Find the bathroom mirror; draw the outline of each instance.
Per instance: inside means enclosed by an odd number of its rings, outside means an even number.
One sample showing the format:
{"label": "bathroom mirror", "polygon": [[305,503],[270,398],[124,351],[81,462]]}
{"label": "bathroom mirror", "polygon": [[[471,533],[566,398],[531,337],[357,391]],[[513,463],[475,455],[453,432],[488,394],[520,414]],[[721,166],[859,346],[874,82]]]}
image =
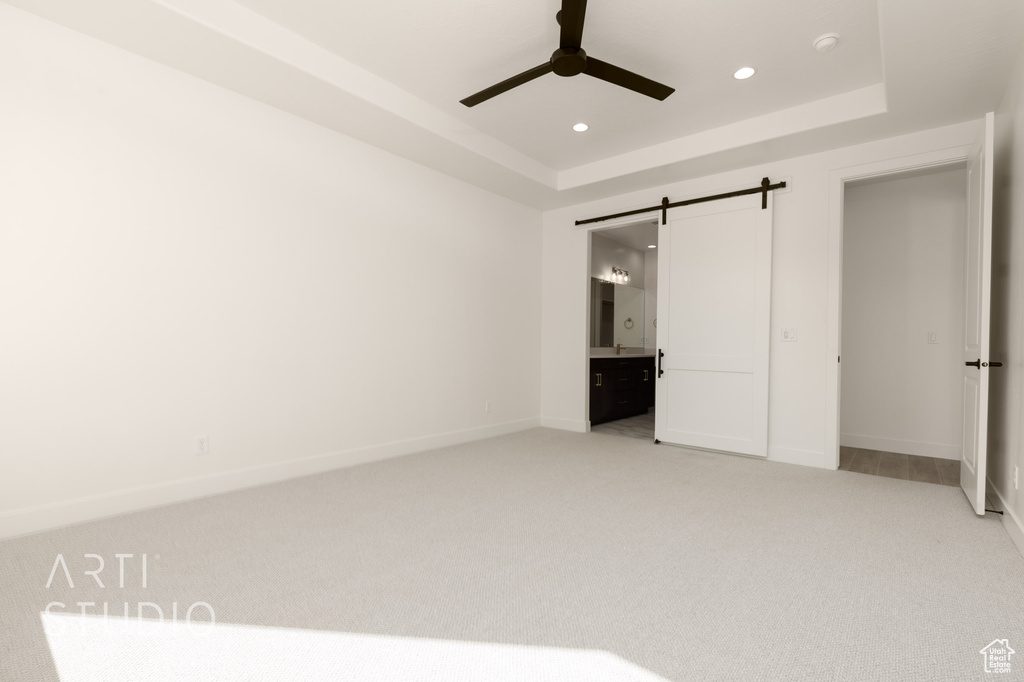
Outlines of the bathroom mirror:
{"label": "bathroom mirror", "polygon": [[643,289],[591,278],[591,347],[614,347],[618,344],[627,347],[643,347],[645,330],[645,293]]}

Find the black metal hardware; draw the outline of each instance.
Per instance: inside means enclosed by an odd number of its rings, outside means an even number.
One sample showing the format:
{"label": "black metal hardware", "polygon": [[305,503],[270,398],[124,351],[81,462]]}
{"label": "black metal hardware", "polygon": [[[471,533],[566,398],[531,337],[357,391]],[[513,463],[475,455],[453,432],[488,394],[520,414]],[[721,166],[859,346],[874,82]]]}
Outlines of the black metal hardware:
{"label": "black metal hardware", "polygon": [[981,362],[979,358],[978,360],[971,362],[965,362],[965,366],[972,366],[980,369],[981,365]]}
{"label": "black metal hardware", "polygon": [[989,512],[1001,515],[1003,515],[1003,511],[1000,511],[992,509],[985,509],[986,512]]}
{"label": "black metal hardware", "polygon": [[658,355],[658,378],[662,377],[663,371],[661,367],[661,360],[664,355],[663,350],[662,352],[659,348]]}
{"label": "black metal hardware", "polygon": [[998,362],[990,362],[988,363],[983,363],[983,366],[996,367],[1002,367],[1004,363]]}
{"label": "black metal hardware", "polygon": [[664,197],[660,205],[593,218],[574,221],[577,226],[618,218],[656,211],[662,211],[662,225],[667,224],[667,210],[671,208],[753,194],[762,194],[762,209],[767,209],[767,192],[778,189],[784,188],[788,185],[783,181],[772,184],[766,176],[757,187],[671,203],[668,202],[668,198]]}

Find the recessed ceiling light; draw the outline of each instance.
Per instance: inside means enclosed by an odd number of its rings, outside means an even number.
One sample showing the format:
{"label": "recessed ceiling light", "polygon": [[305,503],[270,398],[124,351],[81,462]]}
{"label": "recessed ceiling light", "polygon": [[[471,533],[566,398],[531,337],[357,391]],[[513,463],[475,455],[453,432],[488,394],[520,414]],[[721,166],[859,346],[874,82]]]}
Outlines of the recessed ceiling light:
{"label": "recessed ceiling light", "polygon": [[813,45],[818,52],[826,52],[835,48],[838,42],[840,37],[838,33],[827,33],[820,36],[814,40]]}
{"label": "recessed ceiling light", "polygon": [[574,125],[573,130],[577,132],[585,132],[590,127],[586,124],[581,122]]}
{"label": "recessed ceiling light", "polygon": [[734,73],[734,78],[741,80],[747,79],[755,74],[755,69],[750,67],[742,67]]}
{"label": "recessed ceiling light", "polygon": [[654,244],[649,244],[647,248],[652,249],[654,249],[658,247]]}

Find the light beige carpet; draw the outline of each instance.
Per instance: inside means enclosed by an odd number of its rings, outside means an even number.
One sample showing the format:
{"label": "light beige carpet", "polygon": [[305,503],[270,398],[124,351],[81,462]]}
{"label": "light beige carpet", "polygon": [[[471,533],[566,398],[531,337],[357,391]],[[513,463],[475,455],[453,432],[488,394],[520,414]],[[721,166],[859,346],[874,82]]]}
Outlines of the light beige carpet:
{"label": "light beige carpet", "polygon": [[[1024,678],[1024,562],[997,518],[976,518],[957,488],[698,453],[625,437],[535,430],[59,530],[0,543],[0,679],[53,680],[58,674],[39,617],[48,604],[97,603],[89,612],[137,615],[139,602],[156,604],[168,620],[176,602],[179,621],[190,604],[208,603],[221,623],[393,637],[605,651],[670,680],[984,680],[982,648],[1000,638],[1022,652],[1007,679]],[[103,589],[88,574],[99,562],[85,553],[104,557]],[[125,650],[146,680],[146,656]],[[130,554],[123,588],[116,554]],[[64,556],[74,588],[58,563],[57,554]],[[146,588],[141,585],[141,555],[146,554]],[[324,679],[339,679],[338,670],[324,670]],[[383,656],[380,668],[402,663]]]}

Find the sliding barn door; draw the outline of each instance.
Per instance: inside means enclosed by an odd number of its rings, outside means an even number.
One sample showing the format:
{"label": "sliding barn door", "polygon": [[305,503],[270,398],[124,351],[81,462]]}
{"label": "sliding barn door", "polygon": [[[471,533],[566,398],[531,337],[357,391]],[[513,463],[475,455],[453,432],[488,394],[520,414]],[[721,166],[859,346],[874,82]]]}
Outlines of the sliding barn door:
{"label": "sliding barn door", "polygon": [[772,194],[767,194],[767,208],[762,210],[762,196],[758,194],[674,209],[670,223],[659,228],[658,345],[661,353],[656,402],[656,439],[667,443],[765,457],[767,453],[769,340],[772,226]]}
{"label": "sliding barn door", "polygon": [[960,476],[961,486],[977,514],[984,515],[985,509],[989,373],[991,365],[989,349],[991,279],[991,250],[993,187],[994,117],[991,113],[986,116],[984,129],[968,161],[968,192],[965,276],[965,318],[963,352],[963,443]]}

